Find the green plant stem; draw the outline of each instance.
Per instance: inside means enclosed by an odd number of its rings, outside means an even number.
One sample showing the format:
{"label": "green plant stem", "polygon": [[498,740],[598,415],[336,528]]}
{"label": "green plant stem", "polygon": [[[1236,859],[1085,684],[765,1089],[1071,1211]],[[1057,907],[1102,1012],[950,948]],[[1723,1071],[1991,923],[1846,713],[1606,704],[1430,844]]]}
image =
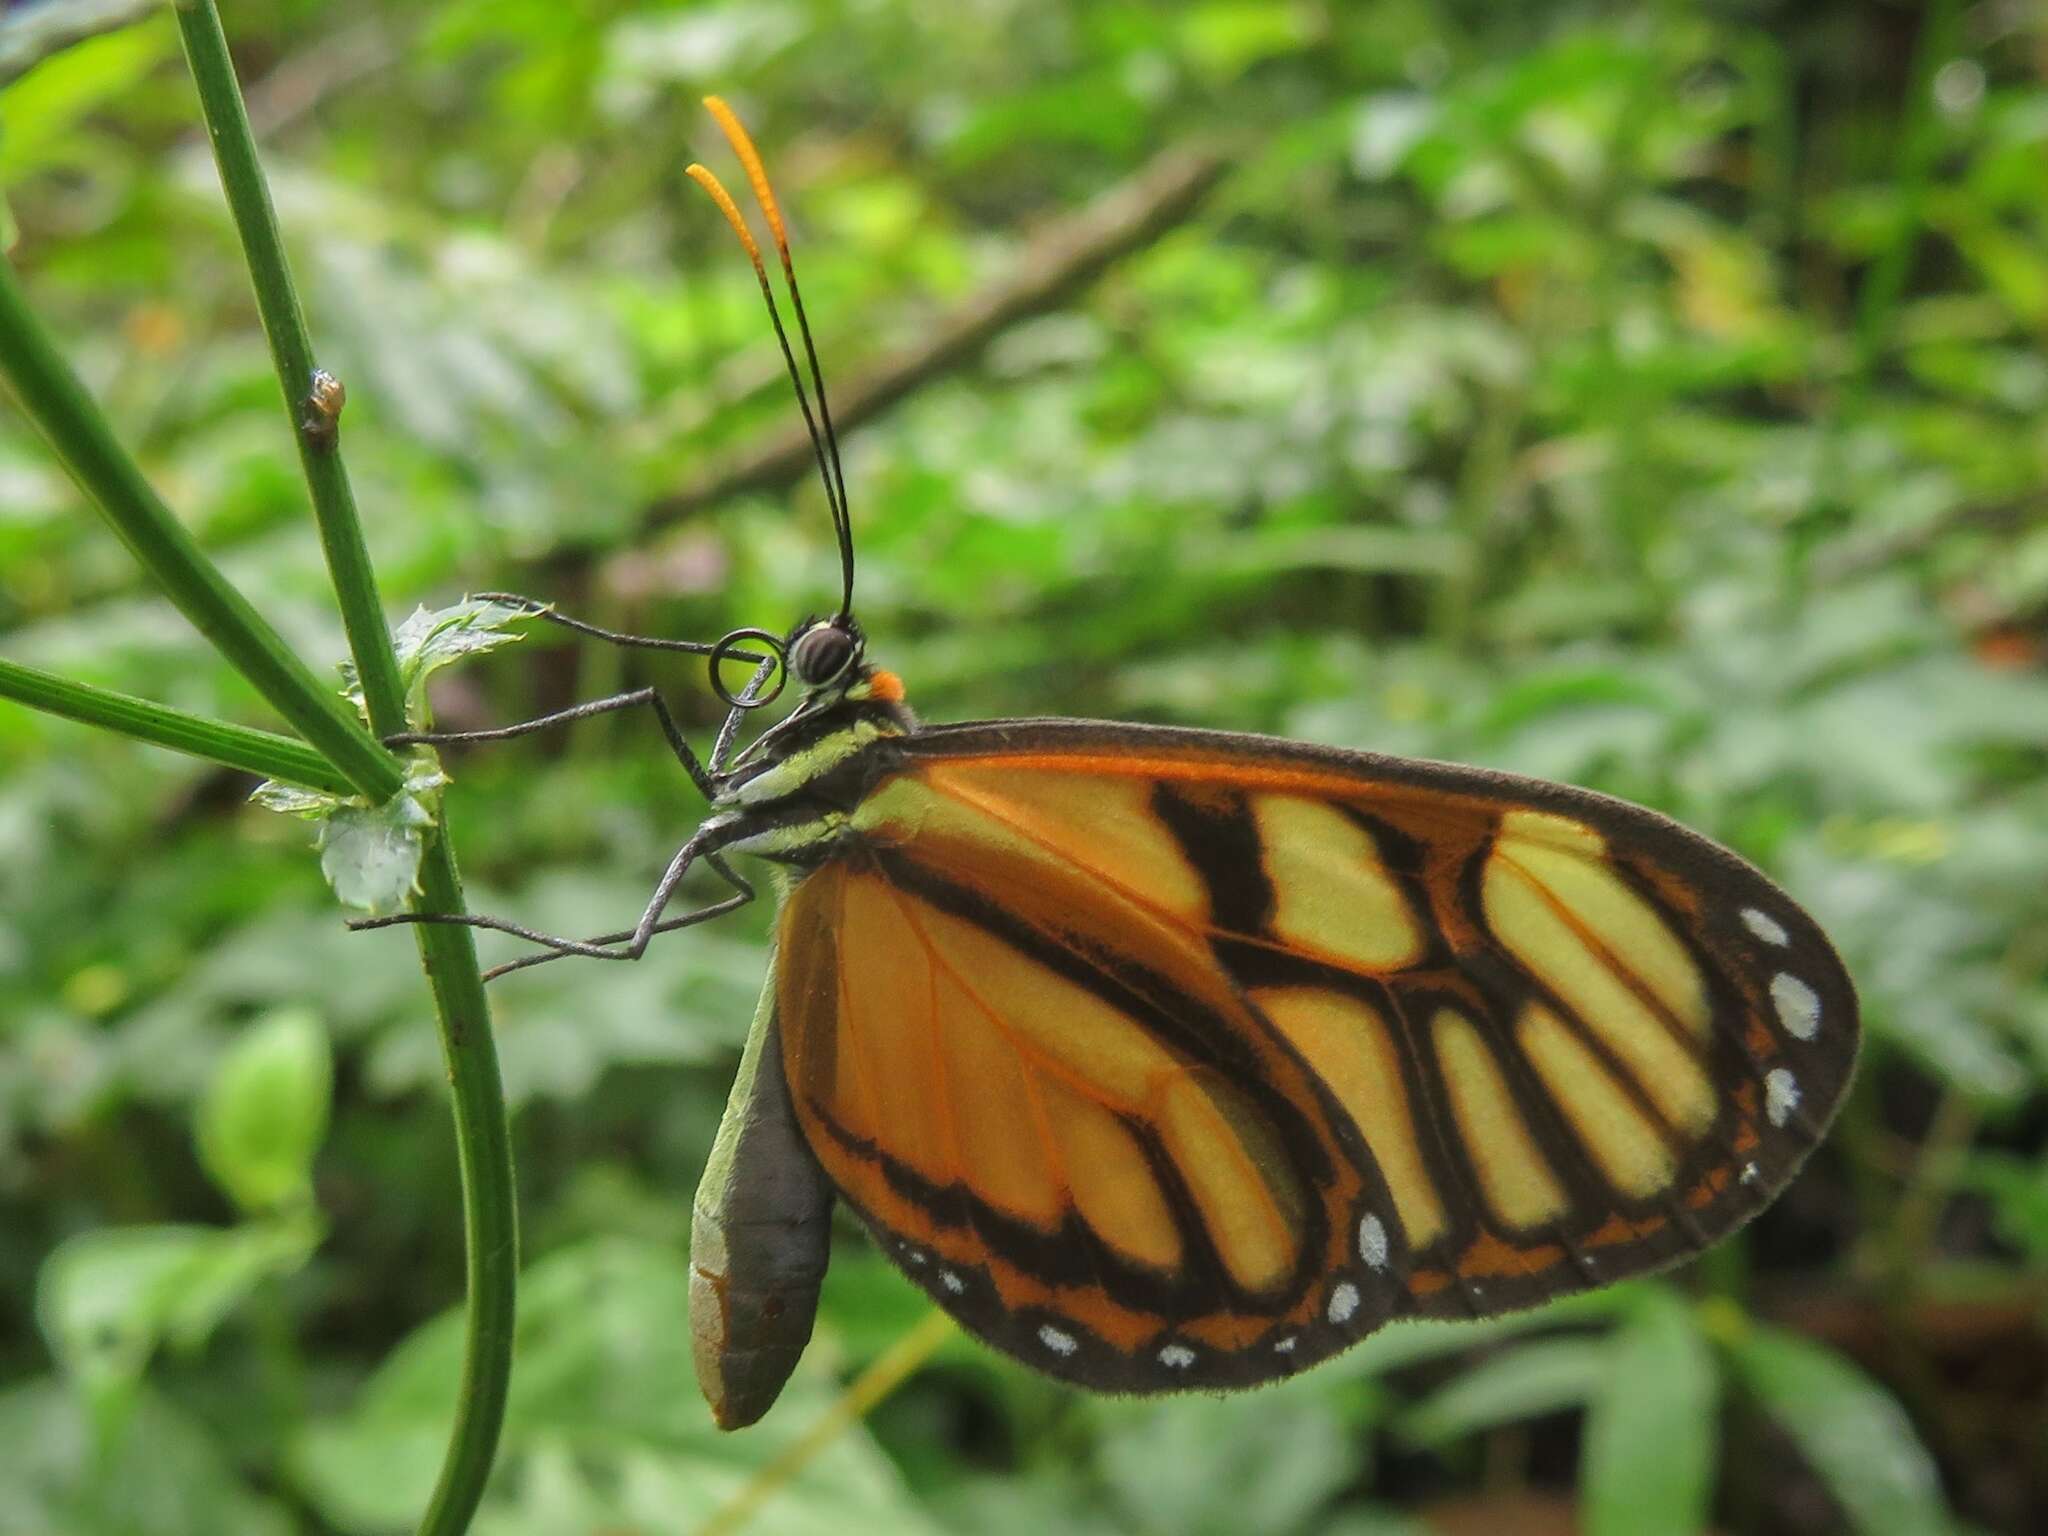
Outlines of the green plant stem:
{"label": "green plant stem", "polygon": [[[454,1423],[434,1492],[419,1528],[421,1536],[459,1536],[468,1529],[494,1462],[509,1388],[518,1266],[517,1212],[509,1130],[491,1023],[470,928],[423,923],[414,930],[436,1008],[451,1093],[462,1185],[467,1271],[466,1348]],[[179,0],[176,14],[230,209],[243,245],[370,719],[379,736],[406,729],[404,691],[337,440],[308,415],[314,357],[217,10],[211,0]],[[425,850],[414,912],[461,915],[465,904],[445,818]]]}
{"label": "green plant stem", "polygon": [[332,793],[350,796],[356,789],[320,753],[294,738],[202,717],[133,696],[100,688],[0,658],[0,695],[42,711],[106,729],[233,768]]}
{"label": "green plant stem", "polygon": [[[509,1389],[519,1257],[516,1198],[510,1133],[490,1018],[470,927],[422,925],[417,930],[423,963],[436,999],[445,1062],[451,1088],[465,1218],[467,1303],[464,1358],[456,1421],[430,1505],[420,1525],[420,1536],[458,1536],[468,1528],[494,1462]],[[424,854],[415,910],[460,913],[464,901],[445,820]]]}
{"label": "green plant stem", "polygon": [[336,432],[308,425],[315,364],[310,335],[289,266],[217,9],[211,0],[181,0],[175,11],[227,202],[243,244],[259,314],[271,351],[353,657],[362,679],[372,728],[379,738],[406,730],[403,693],[372,568]]}
{"label": "green plant stem", "polygon": [[122,449],[101,413],[30,311],[12,266],[0,261],[0,367],[26,413],[79,486],[180,611],[297,731],[338,769],[356,789],[381,802],[397,792],[404,780],[399,763],[356,720],[333,687],[323,685],[211,562],[144,479],[134,460]]}

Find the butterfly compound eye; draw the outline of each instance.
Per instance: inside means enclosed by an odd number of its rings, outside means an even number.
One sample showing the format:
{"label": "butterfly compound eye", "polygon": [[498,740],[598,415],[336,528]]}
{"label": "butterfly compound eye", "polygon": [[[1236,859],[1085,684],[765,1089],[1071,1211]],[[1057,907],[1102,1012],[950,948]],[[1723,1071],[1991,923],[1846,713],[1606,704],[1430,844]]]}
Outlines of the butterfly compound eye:
{"label": "butterfly compound eye", "polygon": [[814,687],[830,681],[846,667],[854,655],[855,643],[851,634],[833,623],[816,625],[798,638],[790,653],[791,668],[801,682]]}

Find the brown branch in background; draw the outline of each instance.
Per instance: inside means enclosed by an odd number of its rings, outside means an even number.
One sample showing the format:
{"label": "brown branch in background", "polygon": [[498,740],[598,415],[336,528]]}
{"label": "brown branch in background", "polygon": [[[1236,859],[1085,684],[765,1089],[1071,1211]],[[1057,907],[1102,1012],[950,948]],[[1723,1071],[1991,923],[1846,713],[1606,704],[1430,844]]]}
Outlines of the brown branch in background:
{"label": "brown branch in background", "polygon": [[[1012,274],[979,291],[938,321],[924,340],[872,364],[834,391],[834,418],[842,434],[876,416],[922,386],[971,361],[1002,333],[1020,321],[1058,307],[1120,259],[1149,245],[1187,219],[1228,168],[1229,160],[1215,148],[1184,145],[1163,152],[1078,212],[1047,226],[1027,244]],[[812,451],[799,422],[792,421],[712,466],[705,476],[642,509],[641,528],[650,531],[739,493],[785,489],[807,473]],[[333,71],[314,72],[315,89],[307,90],[307,78],[281,64],[277,89],[268,78],[248,92],[253,117],[261,105],[272,131],[302,113],[326,86],[381,67],[382,38],[359,28]],[[571,587],[590,566],[594,551],[571,548],[540,558],[548,591]],[[73,608],[126,595],[133,585],[124,578],[119,584],[75,597]]]}
{"label": "brown branch in background", "polygon": [[2048,1324],[2044,1324],[2044,1307],[2048,1307],[2048,1281],[2024,1277],[2018,1284],[2005,1279],[1957,1294],[1930,1294],[1914,1297],[1902,1312],[1889,1308],[1888,1299],[1867,1288],[1841,1284],[1781,1284],[1757,1297],[1755,1311],[1775,1323],[1821,1341],[1879,1371],[1895,1356],[1902,1340],[1935,1356],[1988,1351],[2012,1365],[2031,1360],[2048,1370]]}
{"label": "brown branch in background", "polygon": [[[922,342],[880,360],[834,390],[833,415],[842,436],[926,383],[973,360],[998,335],[1021,320],[1057,307],[1121,257],[1149,244],[1187,218],[1225,171],[1228,162],[1212,149],[1184,146],[1167,150],[1079,212],[1052,225],[1030,241],[1013,275],[986,288],[940,320]],[[655,528],[740,493],[782,490],[805,476],[812,462],[810,440],[795,420],[712,466],[704,476],[645,508],[642,526]]]}

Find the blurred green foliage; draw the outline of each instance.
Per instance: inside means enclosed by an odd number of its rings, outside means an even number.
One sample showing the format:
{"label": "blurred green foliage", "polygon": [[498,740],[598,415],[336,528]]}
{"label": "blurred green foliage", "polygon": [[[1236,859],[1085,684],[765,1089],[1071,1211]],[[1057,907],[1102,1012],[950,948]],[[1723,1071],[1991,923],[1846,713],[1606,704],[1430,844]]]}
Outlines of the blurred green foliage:
{"label": "blurred green foliage", "polygon": [[[469,589],[532,590],[611,627],[700,638],[821,608],[837,583],[823,498],[807,481],[673,515],[660,506],[789,421],[749,270],[679,167],[716,146],[696,96],[731,94],[777,168],[829,369],[849,382],[1033,260],[1027,237],[1182,143],[1220,142],[1233,171],[1197,213],[919,387],[848,440],[863,619],[929,719],[1056,711],[1258,729],[1562,777],[1653,804],[1757,858],[1825,921],[1862,988],[1870,1037],[1855,1099],[1807,1174],[1751,1231],[1685,1271],[1496,1324],[1393,1328],[1313,1375],[1250,1399],[1103,1402],[1050,1386],[959,1340],[769,1498],[757,1530],[1365,1534],[1576,1527],[1591,1533],[2036,1531],[2048,1524],[2048,906],[2048,21],[2012,0],[1477,5],[1468,0],[659,4],[269,0],[226,9],[324,362],[349,384],[343,439],[393,616]],[[0,706],[0,1531],[27,1533],[395,1532],[424,1503],[456,1388],[461,1257],[454,1164],[426,995],[402,935],[346,936],[300,825],[245,804],[246,780]],[[761,1429],[722,1439],[695,1398],[684,1337],[686,1209],[762,971],[761,912],[618,966],[550,966],[495,989],[518,1142],[528,1267],[507,1449],[481,1531],[696,1530],[925,1310],[854,1231],[844,1233],[807,1365]],[[311,657],[343,653],[261,336],[165,15],[52,54],[0,89],[0,172],[18,269],[154,481],[250,596]],[[644,719],[451,756],[450,814],[477,905],[559,932],[626,920],[700,808]],[[0,646],[7,656],[202,712],[276,723],[138,578],[15,415],[0,416]],[[697,732],[716,718],[700,671],[538,635],[436,680],[444,725],[495,725],[652,680]],[[0,60],[53,11],[47,0],[0,18]]]}

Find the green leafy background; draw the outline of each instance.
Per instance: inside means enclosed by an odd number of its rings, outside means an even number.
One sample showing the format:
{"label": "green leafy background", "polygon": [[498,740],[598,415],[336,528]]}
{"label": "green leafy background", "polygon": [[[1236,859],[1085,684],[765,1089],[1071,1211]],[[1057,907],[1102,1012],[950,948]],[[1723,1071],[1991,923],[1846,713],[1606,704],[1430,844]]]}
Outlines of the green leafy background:
{"label": "green leafy background", "polygon": [[[1201,207],[917,384],[848,439],[863,619],[929,719],[1053,712],[1256,729],[1557,776],[1650,803],[1745,851],[1823,918],[1863,990],[1869,1039],[1854,1099],[1804,1177],[1748,1233],[1680,1272],[1485,1326],[1392,1328],[1311,1376],[1250,1398],[1108,1402],[1053,1387],[956,1338],[789,1478],[761,1476],[926,1309],[851,1228],[841,1233],[814,1348],[761,1429],[721,1438],[696,1397],[685,1334],[687,1206],[762,972],[764,913],[674,938],[640,966],[553,965],[493,988],[517,1138],[527,1272],[506,1450],[479,1531],[690,1533],[745,1496],[758,1531],[1186,1534],[2032,1532],[2048,1526],[2048,782],[2048,21],[2007,1],[1733,0],[1718,4],[767,0],[698,5],[272,0],[224,8],[324,363],[349,385],[342,437],[394,619],[474,589],[532,590],[607,626],[702,639],[822,608],[837,580],[822,496],[803,478],[708,501],[694,493],[791,420],[749,269],[680,166],[729,164],[696,97],[731,95],[777,168],[828,366],[847,389],[1049,254],[1033,237],[1168,154],[1213,150],[1228,173]],[[462,1267],[453,1151],[428,1000],[403,934],[346,935],[304,824],[248,804],[246,779],[0,705],[0,1530],[17,1534],[403,1531],[426,1502],[456,1388]],[[36,58],[52,13],[124,10],[46,0],[0,18],[0,176],[23,280],[158,487],[242,587],[309,657],[343,652],[268,362],[166,15]],[[641,716],[450,757],[444,798],[478,907],[579,934],[626,921],[702,807]],[[277,724],[134,572],[12,410],[0,417],[0,654],[202,712]],[[443,726],[495,725],[653,681],[701,742],[717,718],[700,670],[542,633],[434,679]]]}

